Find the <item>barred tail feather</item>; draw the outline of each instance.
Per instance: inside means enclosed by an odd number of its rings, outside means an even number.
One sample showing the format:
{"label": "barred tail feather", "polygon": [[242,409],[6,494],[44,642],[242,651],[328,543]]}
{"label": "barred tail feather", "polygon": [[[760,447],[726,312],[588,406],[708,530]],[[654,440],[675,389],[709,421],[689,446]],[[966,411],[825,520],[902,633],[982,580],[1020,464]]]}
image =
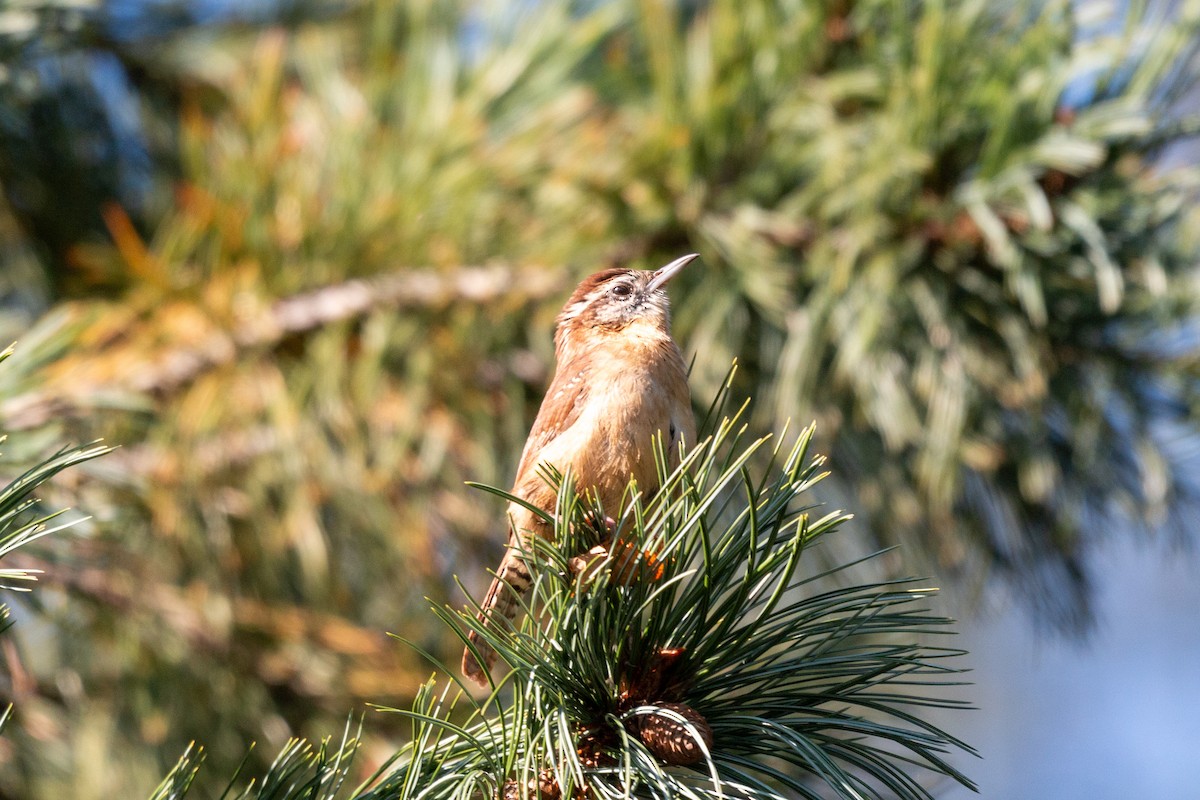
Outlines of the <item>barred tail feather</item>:
{"label": "barred tail feather", "polygon": [[[503,619],[506,625],[516,618],[520,605],[520,598],[531,586],[531,576],[519,550],[510,547],[497,570],[497,576],[492,582],[477,618],[485,626],[495,626],[497,619]],[[473,629],[468,634],[468,639],[478,653],[478,659],[470,647],[465,648],[462,663],[462,673],[480,686],[488,685],[487,673],[495,662],[497,655],[491,646]]]}

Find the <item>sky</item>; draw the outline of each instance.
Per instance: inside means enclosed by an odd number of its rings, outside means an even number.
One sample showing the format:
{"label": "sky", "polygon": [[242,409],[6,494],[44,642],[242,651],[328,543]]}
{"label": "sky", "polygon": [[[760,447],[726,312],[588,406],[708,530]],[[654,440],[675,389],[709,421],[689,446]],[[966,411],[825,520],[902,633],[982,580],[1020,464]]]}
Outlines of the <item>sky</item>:
{"label": "sky", "polygon": [[939,722],[980,751],[982,760],[964,756],[955,762],[981,786],[979,796],[960,788],[938,793],[939,800],[1130,800],[1134,798],[1200,798],[1196,774],[1200,740],[1200,553],[1173,550],[1160,543],[1137,545],[1128,537],[1115,537],[1096,558],[1098,627],[1080,643],[1035,632],[1020,609],[978,619],[962,613],[956,645],[971,651],[963,666],[971,666],[973,684],[961,693],[980,710],[938,714]]}

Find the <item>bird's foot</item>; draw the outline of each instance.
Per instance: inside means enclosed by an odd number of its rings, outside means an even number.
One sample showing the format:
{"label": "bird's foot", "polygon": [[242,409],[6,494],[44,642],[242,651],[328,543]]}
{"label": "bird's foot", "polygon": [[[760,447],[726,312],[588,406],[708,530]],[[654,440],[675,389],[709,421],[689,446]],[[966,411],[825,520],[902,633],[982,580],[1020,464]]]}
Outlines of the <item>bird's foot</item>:
{"label": "bird's foot", "polygon": [[572,575],[582,576],[586,583],[595,579],[607,561],[610,572],[610,581],[619,585],[627,586],[640,576],[655,580],[660,579],[664,571],[662,560],[657,554],[651,551],[640,551],[636,544],[617,537],[611,538],[570,559],[568,565]]}
{"label": "bird's foot", "polygon": [[598,544],[581,554],[568,559],[568,566],[572,575],[583,575],[589,581],[594,578],[601,563],[609,554],[608,544]]}

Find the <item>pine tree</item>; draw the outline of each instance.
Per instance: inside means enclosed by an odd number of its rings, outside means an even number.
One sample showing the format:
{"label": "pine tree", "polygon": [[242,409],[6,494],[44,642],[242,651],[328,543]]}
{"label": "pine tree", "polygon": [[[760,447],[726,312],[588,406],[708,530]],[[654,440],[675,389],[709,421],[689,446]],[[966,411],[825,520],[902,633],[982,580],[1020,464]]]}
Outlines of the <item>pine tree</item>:
{"label": "pine tree", "polygon": [[[877,547],[901,544],[908,571],[983,583],[999,576],[1046,621],[1071,629],[1089,620],[1087,553],[1114,529],[1165,530],[1185,540],[1196,512],[1194,337],[1195,169],[1179,154],[1195,130],[1179,106],[1195,76],[1195,5],[1118,4],[1114,20],[1089,22],[1090,3],[745,2],[469,3],[380,1],[295,29],[178,32],[152,49],[172,92],[178,163],[166,213],[139,226],[128,209],[101,216],[108,242],[70,248],[72,278],[22,292],[47,313],[0,311],[0,326],[39,343],[1,379],[0,425],[27,441],[114,440],[124,445],[89,486],[89,506],[111,523],[89,540],[91,569],[65,572],[72,611],[62,619],[59,669],[81,674],[92,713],[121,724],[100,736],[117,793],[141,786],[191,739],[204,740],[214,769],[238,762],[245,742],[321,732],[362,700],[403,706],[425,673],[380,633],[408,619],[407,635],[441,654],[453,644],[416,609],[458,596],[451,574],[483,574],[488,563],[463,563],[504,536],[496,508],[462,498],[463,480],[506,485],[546,378],[553,307],[575,277],[605,263],[653,267],[683,252],[701,251],[704,267],[673,287],[678,339],[694,354],[696,394],[714,391],[734,354],[743,366],[738,390],[757,399],[752,430],[777,431],[785,418],[818,419],[819,446],[838,468],[827,484],[873,536],[832,536],[812,554],[839,565]],[[61,738],[13,771],[17,794],[34,794],[23,775],[82,776],[84,751]],[[47,672],[32,676],[61,730],[86,725]],[[28,276],[38,242],[28,235],[0,253]],[[898,573],[896,556],[855,567],[853,580]],[[78,49],[96,44],[55,23],[43,39]],[[113,652],[122,670],[98,671],[90,652]]]}

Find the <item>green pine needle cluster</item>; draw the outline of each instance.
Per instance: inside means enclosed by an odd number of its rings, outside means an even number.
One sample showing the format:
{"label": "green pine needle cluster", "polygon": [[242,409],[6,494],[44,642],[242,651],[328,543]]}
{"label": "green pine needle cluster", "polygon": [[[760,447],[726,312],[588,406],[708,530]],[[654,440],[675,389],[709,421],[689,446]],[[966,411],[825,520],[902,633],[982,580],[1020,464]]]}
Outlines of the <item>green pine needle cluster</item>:
{"label": "green pine needle cluster", "polygon": [[[38,487],[63,470],[111,451],[111,447],[93,444],[63,448],[54,454],[30,467],[0,490],[0,561],[7,559],[13,552],[41,538],[61,531],[79,523],[80,517],[59,522],[64,510],[40,515],[35,512],[40,500],[32,494]],[[0,567],[0,591],[30,591],[29,583],[36,581],[40,570],[32,567]],[[11,625],[8,606],[0,603],[0,634]],[[0,353],[0,362],[4,362],[14,354],[14,347],[10,346]],[[0,444],[8,438],[0,437]]]}
{"label": "green pine needle cluster", "polygon": [[[235,788],[241,772],[240,768],[221,794],[218,800],[333,800],[338,797],[348,777],[354,756],[361,741],[350,736],[351,727],[347,725],[344,735],[337,744],[328,738],[316,747],[303,740],[293,739],[282,748],[260,780],[251,780],[240,789]],[[149,800],[180,800],[189,794],[205,760],[204,748],[192,744],[180,757],[173,768],[151,795]]]}
{"label": "green pine needle cluster", "polygon": [[[532,553],[540,577],[528,596],[526,620],[512,631],[481,626],[472,616],[445,615],[464,639],[467,626],[480,632],[512,670],[507,693],[497,691],[459,735],[439,735],[436,746],[413,749],[409,769],[426,767],[424,797],[463,797],[467,786],[501,793],[506,780],[526,787],[540,775],[549,774],[565,796],[624,797],[810,797],[931,797],[914,773],[917,766],[971,784],[941,756],[949,749],[966,746],[906,710],[913,705],[950,705],[929,688],[955,681],[955,669],[942,661],[959,653],[925,642],[949,622],[921,605],[931,592],[907,581],[829,588],[824,571],[801,577],[802,554],[847,518],[798,501],[822,478],[823,457],[808,457],[814,428],[804,430],[789,449],[780,439],[745,441],[745,427],[734,418],[693,451],[647,503],[635,494],[616,524],[627,547],[613,547],[605,560],[573,576],[568,556],[588,547],[588,519],[601,512],[564,490],[554,517],[558,541]],[[640,715],[672,715],[679,706],[692,709],[711,729],[711,745],[701,744],[701,764],[669,768],[632,733]],[[425,724],[441,725],[435,714]]]}
{"label": "green pine needle cluster", "polygon": [[[973,785],[947,758],[947,752],[971,748],[920,717],[922,707],[959,707],[941,691],[962,682],[951,660],[962,651],[930,644],[951,621],[930,611],[925,602],[934,591],[908,579],[856,586],[829,582],[830,570],[810,568],[804,555],[836,531],[847,515],[822,512],[810,494],[825,475],[823,458],[809,454],[815,428],[807,428],[788,446],[782,436],[750,439],[740,413],[724,420],[671,474],[660,466],[663,490],[646,500],[632,484],[623,509],[597,509],[572,491],[570,476],[547,475],[559,488],[554,541],[536,541],[527,555],[537,579],[522,601],[526,614],[517,624],[482,626],[469,610],[436,609],[464,643],[470,629],[480,633],[509,670],[481,703],[455,682],[425,683],[411,709],[382,709],[409,718],[412,739],[380,772],[351,795],[356,800],[583,797],[592,798],[892,798],[929,800],[936,776]],[[331,785],[330,753],[346,753],[352,742],[336,750],[324,746],[300,758],[299,744],[290,746],[257,789],[241,797],[265,798],[334,797],[337,789],[315,789]],[[572,558],[597,543],[595,519],[615,513],[618,545],[580,570]],[[184,790],[154,798],[181,797],[195,772],[190,754],[163,785]],[[673,749],[646,737],[647,719],[680,738]],[[305,776],[283,794],[267,787],[286,784],[284,773]]]}
{"label": "green pine needle cluster", "polygon": [[[0,489],[0,562],[9,561],[14,552],[46,536],[65,530],[82,521],[81,517],[59,522],[66,510],[42,514],[36,510],[40,501],[32,493],[61,471],[109,452],[112,448],[94,443],[87,445],[62,448],[51,456],[40,460]],[[29,592],[42,570],[34,567],[0,565],[0,592]],[[4,635],[13,624],[8,604],[0,603],[0,636]],[[15,705],[9,702],[0,713],[0,734],[14,714]],[[0,351],[0,363],[7,360],[14,354],[14,345]],[[0,443],[7,441],[7,436],[0,436]]]}

